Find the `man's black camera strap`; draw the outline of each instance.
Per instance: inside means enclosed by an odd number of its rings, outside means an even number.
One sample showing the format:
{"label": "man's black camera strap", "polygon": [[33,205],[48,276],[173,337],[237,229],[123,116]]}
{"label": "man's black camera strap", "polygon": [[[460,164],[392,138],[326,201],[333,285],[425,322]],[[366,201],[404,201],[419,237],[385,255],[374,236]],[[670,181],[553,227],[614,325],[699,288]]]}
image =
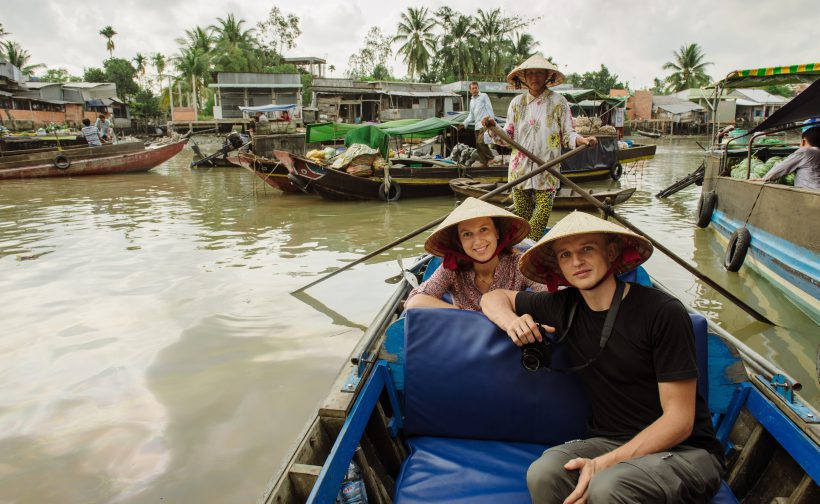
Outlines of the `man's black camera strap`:
{"label": "man's black camera strap", "polygon": [[[578,371],[591,365],[602,353],[611,335],[615,321],[622,299],[625,287],[625,283],[616,279],[616,287],[602,330],[599,350],[594,356],[583,364],[567,368],[548,368],[552,371],[564,373],[570,373]],[[560,338],[554,342],[556,344],[563,342],[566,338],[570,330],[575,318],[578,306],[581,301],[580,294],[578,298],[571,308],[566,328],[562,333]],[[571,341],[568,343],[581,355],[580,349]]]}

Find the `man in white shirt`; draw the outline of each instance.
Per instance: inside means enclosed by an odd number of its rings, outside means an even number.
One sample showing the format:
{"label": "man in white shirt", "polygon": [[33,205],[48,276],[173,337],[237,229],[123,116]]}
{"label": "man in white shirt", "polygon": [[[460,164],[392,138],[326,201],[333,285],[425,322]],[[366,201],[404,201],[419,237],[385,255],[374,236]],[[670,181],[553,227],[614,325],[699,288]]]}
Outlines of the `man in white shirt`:
{"label": "man in white shirt", "polygon": [[479,157],[481,163],[485,166],[493,159],[493,155],[487,144],[489,139],[486,135],[485,119],[494,117],[492,105],[487,94],[479,92],[478,82],[474,81],[470,83],[469,90],[472,97],[470,101],[469,112],[462,125],[458,129],[463,129],[471,122],[475,123],[475,142]]}

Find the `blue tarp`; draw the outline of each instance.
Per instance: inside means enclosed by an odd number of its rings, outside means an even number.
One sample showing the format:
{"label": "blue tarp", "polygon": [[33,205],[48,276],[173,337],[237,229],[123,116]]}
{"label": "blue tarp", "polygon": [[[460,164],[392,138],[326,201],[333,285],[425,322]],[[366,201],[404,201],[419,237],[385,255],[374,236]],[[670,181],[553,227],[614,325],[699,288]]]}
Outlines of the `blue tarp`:
{"label": "blue tarp", "polygon": [[239,109],[244,112],[261,112],[265,113],[270,112],[292,110],[298,107],[294,104],[278,105],[270,104],[266,105],[250,107],[238,106]]}

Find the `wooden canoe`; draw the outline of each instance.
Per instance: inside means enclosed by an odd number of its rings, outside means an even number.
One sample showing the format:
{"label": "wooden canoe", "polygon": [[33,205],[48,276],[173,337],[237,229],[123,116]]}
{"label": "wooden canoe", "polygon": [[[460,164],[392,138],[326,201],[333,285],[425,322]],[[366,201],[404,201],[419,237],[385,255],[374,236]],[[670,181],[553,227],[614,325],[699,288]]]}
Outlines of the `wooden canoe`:
{"label": "wooden canoe", "polygon": [[165,162],[180,152],[188,142],[187,137],[171,143],[146,147],[141,142],[133,142],[59,151],[42,152],[17,156],[6,156],[0,159],[0,179],[12,179],[96,175],[147,171]]}
{"label": "wooden canoe", "polygon": [[[461,199],[471,197],[480,198],[504,183],[483,183],[467,178],[460,178],[450,181],[450,189]],[[593,205],[572,189],[568,188],[560,188],[556,194],[553,205],[553,209],[579,209],[583,210],[594,209]],[[608,201],[610,205],[617,205],[629,199],[635,191],[635,187],[609,190],[589,190],[590,194],[603,203]],[[489,201],[496,204],[505,206],[512,204],[512,195],[508,192],[504,192],[493,197]]]}
{"label": "wooden canoe", "polygon": [[663,135],[659,132],[650,132],[639,130],[635,130],[635,133],[642,136],[650,138],[659,138]]}

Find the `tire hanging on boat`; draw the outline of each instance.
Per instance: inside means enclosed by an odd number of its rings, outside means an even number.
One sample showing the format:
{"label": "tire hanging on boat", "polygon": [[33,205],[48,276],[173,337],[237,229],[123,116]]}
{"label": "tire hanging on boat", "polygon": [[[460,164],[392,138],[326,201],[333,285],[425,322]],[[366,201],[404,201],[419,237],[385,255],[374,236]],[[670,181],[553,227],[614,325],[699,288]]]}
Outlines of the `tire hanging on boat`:
{"label": "tire hanging on boat", "polygon": [[62,170],[69,168],[71,163],[69,158],[66,155],[59,154],[53,158],[53,162],[54,166],[59,169]]}
{"label": "tire hanging on boat", "polygon": [[742,265],[746,256],[751,240],[751,235],[747,228],[743,227],[736,229],[729,239],[724,259],[724,266],[727,271],[732,272],[737,272]]}
{"label": "tire hanging on boat", "polygon": [[386,185],[386,182],[383,181],[379,186],[378,191],[378,195],[381,200],[387,202],[394,202],[400,199],[401,192],[401,187],[398,183],[394,182],[390,182],[389,189]]}
{"label": "tire hanging on boat", "polygon": [[713,192],[706,192],[701,194],[697,208],[697,226],[701,228],[706,228],[709,224],[711,220],[711,217],[717,202],[717,195]]}
{"label": "tire hanging on boat", "polygon": [[621,164],[620,163],[616,163],[612,168],[610,171],[611,178],[614,180],[619,180],[621,177],[623,173],[623,168]]}

